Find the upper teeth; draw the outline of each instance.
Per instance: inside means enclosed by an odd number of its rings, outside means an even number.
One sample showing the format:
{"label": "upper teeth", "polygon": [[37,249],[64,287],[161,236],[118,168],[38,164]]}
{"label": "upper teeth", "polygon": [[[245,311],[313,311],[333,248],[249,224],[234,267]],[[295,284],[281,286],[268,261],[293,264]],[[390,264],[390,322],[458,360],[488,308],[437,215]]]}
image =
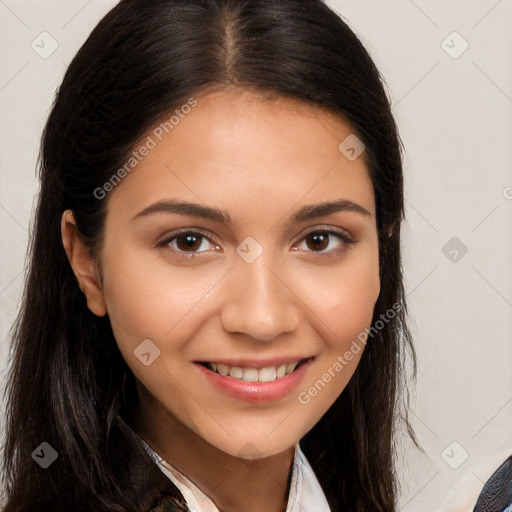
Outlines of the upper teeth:
{"label": "upper teeth", "polygon": [[284,364],[278,367],[268,367],[259,369],[255,368],[245,367],[230,366],[220,363],[207,363],[208,368],[218,373],[223,376],[228,376],[250,382],[271,382],[293,372],[300,361],[296,361],[288,364]]}

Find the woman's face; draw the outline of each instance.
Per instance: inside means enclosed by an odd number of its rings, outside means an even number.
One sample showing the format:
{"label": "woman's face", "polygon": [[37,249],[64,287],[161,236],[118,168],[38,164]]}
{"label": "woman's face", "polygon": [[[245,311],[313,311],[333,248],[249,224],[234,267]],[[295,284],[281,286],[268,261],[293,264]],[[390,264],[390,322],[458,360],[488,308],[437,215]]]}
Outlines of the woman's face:
{"label": "woman's face", "polygon": [[250,92],[219,91],[199,96],[164,128],[158,124],[141,142],[137,164],[110,193],[101,256],[103,298],[119,348],[142,389],[149,394],[166,421],[183,426],[224,452],[239,456],[250,445],[259,456],[268,456],[290,448],[315,425],[344,389],[355,370],[362,353],[361,333],[370,326],[379,290],[378,244],[373,188],[362,156],[351,162],[337,147],[352,132],[350,127],[331,114],[291,100],[266,101]]}

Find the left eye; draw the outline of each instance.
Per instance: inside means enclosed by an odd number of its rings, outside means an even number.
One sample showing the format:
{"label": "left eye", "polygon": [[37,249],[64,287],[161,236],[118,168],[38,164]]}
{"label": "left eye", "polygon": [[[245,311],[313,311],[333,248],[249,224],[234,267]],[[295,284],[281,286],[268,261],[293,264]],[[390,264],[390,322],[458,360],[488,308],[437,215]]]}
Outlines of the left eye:
{"label": "left eye", "polygon": [[[325,252],[329,252],[337,247],[354,243],[354,241],[346,235],[337,231],[321,230],[316,230],[318,231],[311,232],[303,238],[301,243],[298,247],[304,243],[308,249],[313,252],[317,252],[321,253]],[[335,247],[331,246],[333,245],[333,236],[335,239],[334,243]]]}

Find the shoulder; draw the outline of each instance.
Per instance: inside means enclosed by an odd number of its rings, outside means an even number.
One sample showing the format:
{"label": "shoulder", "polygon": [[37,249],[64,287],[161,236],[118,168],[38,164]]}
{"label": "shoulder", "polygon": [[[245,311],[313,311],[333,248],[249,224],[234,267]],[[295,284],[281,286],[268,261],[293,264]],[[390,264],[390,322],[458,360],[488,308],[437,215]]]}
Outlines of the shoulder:
{"label": "shoulder", "polygon": [[512,455],[495,471],[484,487],[479,497],[473,512],[512,512]]}

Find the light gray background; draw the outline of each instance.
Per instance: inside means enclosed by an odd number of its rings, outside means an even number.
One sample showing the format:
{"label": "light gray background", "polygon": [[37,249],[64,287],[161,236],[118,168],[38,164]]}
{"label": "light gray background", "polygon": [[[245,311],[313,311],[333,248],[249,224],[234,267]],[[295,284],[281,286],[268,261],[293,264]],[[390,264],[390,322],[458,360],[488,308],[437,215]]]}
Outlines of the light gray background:
{"label": "light gray background", "polygon": [[[512,0],[337,0],[328,3],[343,15],[371,53],[385,79],[405,149],[407,216],[403,239],[406,286],[419,364],[419,375],[412,410],[413,423],[426,454],[421,454],[404,440],[399,445],[403,491],[400,508],[404,511],[465,510],[448,504],[451,494],[458,493],[469,502],[498,464],[512,452],[512,349],[510,345],[512,321],[512,167]],[[34,176],[41,132],[56,89],[68,64],[97,22],[116,2],[112,0],[0,0],[0,90],[1,128],[0,147],[1,185],[0,198],[1,254],[0,277],[0,356],[4,376],[8,350],[8,331],[20,302],[29,222],[38,185]],[[43,47],[40,34],[46,30],[58,43],[56,51],[45,60],[31,48],[32,41]],[[465,40],[469,46],[459,57]],[[455,246],[445,245],[456,236]],[[45,39],[44,48],[49,49],[50,39]]]}

